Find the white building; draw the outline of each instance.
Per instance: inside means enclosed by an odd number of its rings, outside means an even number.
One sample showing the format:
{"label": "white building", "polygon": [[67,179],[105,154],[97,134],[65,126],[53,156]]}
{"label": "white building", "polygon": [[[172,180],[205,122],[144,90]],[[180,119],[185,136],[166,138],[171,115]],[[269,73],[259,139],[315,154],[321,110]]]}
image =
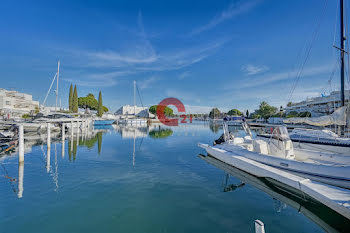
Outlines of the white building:
{"label": "white building", "polygon": [[[147,107],[142,107],[126,105],[118,109],[115,113],[116,115],[129,116],[135,116],[135,114],[138,117],[149,117],[149,108]],[[135,113],[136,111],[136,114]]]}
{"label": "white building", "polygon": [[[310,112],[312,116],[318,116],[331,114],[336,108],[340,107],[341,103],[340,95],[340,91],[334,91],[328,96],[316,97],[312,98],[308,98],[307,100],[296,103],[292,103],[292,105],[288,107],[284,108],[286,114],[293,111],[298,112]],[[345,93],[345,101],[346,105],[349,101],[350,97],[350,90],[346,90]]]}
{"label": "white building", "polygon": [[38,101],[33,101],[32,99],[32,95],[27,94],[18,92],[16,91],[11,91],[0,88],[0,108],[1,112],[6,113],[28,113],[33,110],[33,111],[40,106]]}

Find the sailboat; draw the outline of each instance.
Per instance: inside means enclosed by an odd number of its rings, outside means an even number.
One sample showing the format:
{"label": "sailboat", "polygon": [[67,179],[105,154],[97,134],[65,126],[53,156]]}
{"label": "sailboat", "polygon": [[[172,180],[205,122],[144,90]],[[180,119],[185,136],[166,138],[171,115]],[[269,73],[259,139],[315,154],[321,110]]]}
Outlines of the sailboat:
{"label": "sailboat", "polygon": [[[342,137],[333,132],[329,129],[317,129],[295,128],[289,135],[291,140],[293,141],[294,148],[309,149],[314,150],[325,151],[334,153],[338,153],[346,155],[350,155],[350,138]],[[284,123],[305,123],[311,125],[318,126],[322,126],[335,125],[342,126],[346,125],[346,107],[340,107],[330,115],[318,117],[306,118],[288,118],[284,120]],[[266,133],[257,134],[259,137],[270,138],[272,134]]]}
{"label": "sailboat", "polygon": [[[133,83],[134,89],[134,97],[133,114],[133,118],[128,119],[130,118],[122,119],[118,120],[118,124],[134,125],[137,126],[143,126],[147,125],[147,119],[138,118],[136,111],[136,91],[138,90],[137,87],[135,79]],[[140,100],[141,98],[139,94]],[[142,104],[142,99],[141,102]]]}
{"label": "sailboat", "polygon": [[[344,188],[350,189],[350,153],[346,154],[332,153],[320,150],[311,150],[295,147],[285,126],[277,126],[267,138],[253,138],[250,129],[245,120],[241,120],[243,128],[248,135],[244,137],[237,137],[229,132],[228,126],[224,118],[223,128],[224,134],[220,139],[216,140],[214,146],[199,143],[198,146],[206,150],[207,153],[218,159],[229,163],[234,167],[235,158],[239,157],[253,161],[276,168],[287,171],[301,177],[308,178],[312,180]],[[343,108],[336,111],[333,115],[320,117],[316,119],[307,118],[302,120],[306,123],[313,124],[323,124],[344,126],[346,121],[343,118],[345,117],[344,82],[344,42],[343,8],[344,0],[340,0],[341,20],[341,42],[341,62],[342,66],[341,73],[341,103]]]}
{"label": "sailboat", "polygon": [[[347,123],[347,111],[350,111],[345,104],[345,82],[345,54],[349,54],[345,49],[345,42],[344,11],[344,0],[340,0],[340,47],[333,46],[340,51],[340,60],[341,66],[340,79],[341,83],[340,98],[341,106],[328,116],[299,118],[300,117],[285,119],[284,123],[298,124],[302,123],[311,125],[324,127],[334,125],[336,125],[340,130],[341,137],[328,129],[314,129],[296,128],[290,133],[290,137],[293,142],[295,147],[306,149],[324,150],[325,151],[338,153],[350,155],[350,138],[342,137],[345,134],[344,129]],[[269,137],[269,135],[259,135],[263,137]]]}

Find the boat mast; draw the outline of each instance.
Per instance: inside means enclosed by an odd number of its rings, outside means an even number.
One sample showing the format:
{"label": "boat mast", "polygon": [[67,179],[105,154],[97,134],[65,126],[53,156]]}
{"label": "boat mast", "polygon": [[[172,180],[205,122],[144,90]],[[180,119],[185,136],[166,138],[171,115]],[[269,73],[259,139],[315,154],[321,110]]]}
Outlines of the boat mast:
{"label": "boat mast", "polygon": [[134,116],[136,119],[136,82],[134,79]]}
{"label": "boat mast", "polygon": [[344,0],[340,0],[340,35],[341,41],[340,39],[341,62],[341,106],[345,106],[344,84],[345,65],[344,63],[345,49],[344,51],[345,45],[345,41],[346,39],[344,33]]}
{"label": "boat mast", "polygon": [[56,99],[55,112],[57,113],[58,98],[58,89],[59,79],[59,75],[60,61],[58,61],[58,67],[57,74],[57,78],[56,82],[57,80],[56,93]]}

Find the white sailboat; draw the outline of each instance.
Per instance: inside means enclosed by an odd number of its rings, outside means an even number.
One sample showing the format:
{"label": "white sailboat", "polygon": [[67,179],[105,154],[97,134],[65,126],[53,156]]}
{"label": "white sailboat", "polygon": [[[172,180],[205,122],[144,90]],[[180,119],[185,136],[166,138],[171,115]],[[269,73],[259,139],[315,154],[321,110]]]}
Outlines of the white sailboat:
{"label": "white sailboat", "polygon": [[[329,129],[317,129],[295,128],[289,135],[291,140],[293,141],[294,148],[308,149],[315,150],[324,151],[334,153],[338,153],[346,155],[350,155],[350,138],[342,137],[333,132]],[[346,107],[339,107],[335,112],[330,115],[318,117],[304,118],[298,117],[285,119],[283,123],[298,123],[296,124],[305,123],[310,125],[319,126],[326,126],[333,125],[344,126],[346,123]],[[272,134],[261,133],[263,134],[258,134],[259,137],[270,138]]]}
{"label": "white sailboat", "polygon": [[[136,91],[138,90],[137,87],[135,79],[133,83],[134,89],[134,100],[133,111],[133,118],[128,118],[128,117],[124,119],[120,119],[118,120],[118,124],[123,124],[137,126],[146,126],[147,124],[147,119],[139,118],[138,117],[136,113]],[[142,102],[140,95],[139,95],[141,102]]]}
{"label": "white sailboat", "polygon": [[340,105],[341,107],[334,111],[331,115],[318,117],[309,117],[303,118],[297,117],[284,120],[284,123],[300,124],[302,123],[311,125],[324,127],[326,126],[337,125],[341,132],[339,136],[328,129],[303,129],[301,128],[295,129],[291,132],[290,137],[296,147],[307,149],[325,150],[326,151],[350,155],[350,138],[343,137],[344,133],[344,128],[347,123],[347,106],[345,104],[345,55],[348,55],[348,51],[346,51],[345,44],[346,39],[345,35],[344,18],[344,0],[340,0],[340,47],[333,46],[340,51],[340,63],[341,67],[340,74]]}

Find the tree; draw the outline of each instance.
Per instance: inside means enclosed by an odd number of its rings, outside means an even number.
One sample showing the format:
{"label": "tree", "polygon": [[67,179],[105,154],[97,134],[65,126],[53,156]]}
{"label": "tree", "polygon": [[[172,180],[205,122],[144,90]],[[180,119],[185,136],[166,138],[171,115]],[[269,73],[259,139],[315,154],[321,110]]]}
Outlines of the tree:
{"label": "tree", "polygon": [[249,111],[247,109],[246,113],[246,117],[249,118]]}
{"label": "tree", "polygon": [[78,104],[79,108],[83,108],[84,109],[88,108],[92,110],[97,110],[98,106],[98,102],[95,98],[93,94],[89,93],[86,97],[79,97],[78,100]]}
{"label": "tree", "polygon": [[292,106],[292,102],[288,102],[287,104],[287,108],[288,107]]}
{"label": "tree", "polygon": [[99,94],[98,103],[97,115],[100,117],[103,115],[103,107],[102,98],[102,94],[100,90]]}
{"label": "tree", "polygon": [[72,105],[73,107],[73,87],[71,83],[69,93],[69,111],[72,111],[73,109]]}
{"label": "tree", "polygon": [[78,99],[77,88],[75,84],[74,88],[73,99],[72,111],[75,113],[79,112],[78,111]]}
{"label": "tree", "polygon": [[[97,101],[92,93],[90,93],[85,97],[79,97],[78,100],[78,104],[79,108],[87,109],[88,107],[91,110],[98,110],[98,99]],[[110,110],[105,106],[103,106],[103,110],[104,112],[108,112]]]}
{"label": "tree", "polygon": [[[173,115],[173,110],[167,106],[166,105],[164,112],[165,115],[168,116],[173,116],[174,114]],[[157,114],[157,106],[159,105],[154,105],[149,108],[149,112],[155,115]]]}
{"label": "tree", "polygon": [[276,113],[277,109],[276,107],[272,106],[270,106],[267,102],[263,101],[264,102],[261,102],[258,110],[256,110],[256,113],[265,119],[267,119]]}
{"label": "tree", "polygon": [[232,109],[226,114],[233,116],[241,116],[244,114],[242,112],[237,109]]}
{"label": "tree", "polygon": [[221,114],[219,110],[217,109],[219,108],[214,108],[210,111],[209,116],[209,117],[213,119],[221,116],[219,115]]}

